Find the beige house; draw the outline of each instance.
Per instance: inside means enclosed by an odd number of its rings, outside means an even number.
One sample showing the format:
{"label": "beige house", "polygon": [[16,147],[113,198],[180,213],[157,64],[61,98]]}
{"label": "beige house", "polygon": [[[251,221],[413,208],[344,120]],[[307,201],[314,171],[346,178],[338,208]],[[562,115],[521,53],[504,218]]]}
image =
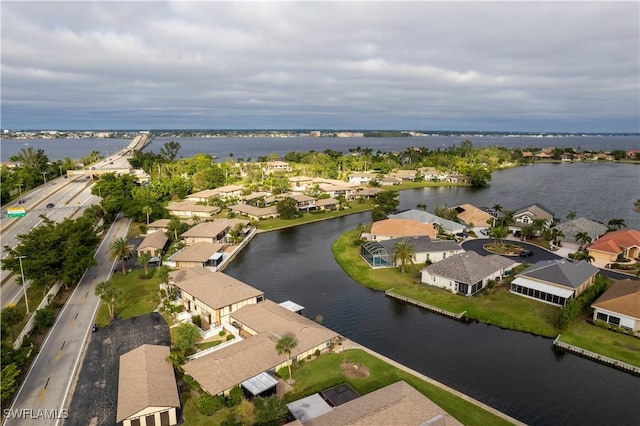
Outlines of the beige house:
{"label": "beige house", "polygon": [[280,337],[290,333],[298,343],[291,353],[291,359],[294,363],[314,354],[316,350],[323,352],[330,350],[333,342],[337,340],[338,334],[323,326],[269,300],[265,300],[259,303],[247,305],[232,313],[229,320],[232,324],[237,325],[244,340],[186,363],[183,369],[200,384],[204,390],[213,395],[228,393],[232,388],[253,377],[265,372],[273,372],[287,366],[287,356],[278,354],[275,347]]}
{"label": "beige house", "polygon": [[169,240],[165,233],[161,231],[158,231],[147,235],[140,244],[137,249],[138,256],[144,253],[148,253],[152,257],[157,256],[161,256]]}
{"label": "beige house", "polygon": [[626,229],[607,233],[600,237],[595,243],[591,244],[588,248],[589,255],[593,257],[596,262],[601,261],[607,263],[616,262],[619,256],[627,259],[634,260],[640,259],[640,231],[633,229]]}
{"label": "beige house", "polygon": [[199,204],[197,202],[189,200],[184,200],[182,201],[169,203],[169,204],[166,208],[169,213],[179,218],[185,218],[189,219],[194,217],[207,218],[211,218],[215,215],[220,212],[220,208],[216,206],[210,206]]}
{"label": "beige house", "polygon": [[168,230],[170,219],[160,219],[155,221],[148,224],[147,227],[147,234],[151,234],[157,231],[165,232],[169,231]]}
{"label": "beige house", "polygon": [[216,267],[221,261],[223,256],[222,252],[226,244],[203,242],[199,242],[188,246],[179,251],[170,257],[169,261],[174,262],[176,268],[188,268],[198,266],[202,267],[209,266]]}
{"label": "beige house", "polygon": [[591,305],[594,310],[593,315],[593,320],[602,321],[613,326],[623,328],[633,333],[634,336],[640,337],[640,281],[626,279],[613,282],[608,290],[604,293]]}
{"label": "beige house", "polygon": [[154,425],[169,426],[178,424],[177,411],[180,405],[176,381],[172,364],[167,361],[171,351],[168,346],[151,345],[145,344],[121,356],[119,367],[117,412],[116,421],[124,426],[147,426]]}
{"label": "beige house", "polygon": [[229,231],[238,225],[243,227],[248,225],[249,221],[236,219],[213,219],[215,220],[200,223],[191,228],[180,235],[183,242],[188,245],[200,242],[219,243],[225,243],[225,237]]}
{"label": "beige house", "polygon": [[275,218],[280,217],[276,206],[264,207],[257,207],[249,205],[243,204],[236,204],[238,205],[229,206],[229,209],[235,213],[241,215],[246,216],[252,220],[259,220],[264,219]]}
{"label": "beige house", "polygon": [[534,204],[517,210],[514,214],[514,220],[517,227],[527,226],[532,225],[535,220],[544,220],[546,227],[550,227],[554,219],[554,213],[539,204]]}
{"label": "beige house", "polygon": [[468,226],[474,226],[484,227],[490,225],[490,223],[494,218],[492,215],[470,204],[463,204],[453,208],[457,213],[457,218],[461,221]]}
{"label": "beige house", "polygon": [[317,210],[334,210],[338,208],[340,203],[339,202],[339,201],[333,198],[326,198],[324,199],[319,199],[315,201],[315,206]]}
{"label": "beige house", "polygon": [[292,171],[292,168],[289,163],[282,161],[270,161],[262,164],[262,169],[265,173],[269,174],[277,172],[283,172],[287,173]]}
{"label": "beige house", "polygon": [[387,219],[378,221],[372,223],[371,230],[366,239],[373,241],[380,241],[389,239],[402,237],[423,236],[434,238],[437,236],[437,231],[433,224],[423,223],[421,221],[412,219]]}
{"label": "beige house", "polygon": [[241,197],[244,187],[240,185],[227,185],[220,187],[201,191],[191,194],[186,197],[187,200],[198,202],[206,202],[212,197],[219,198],[224,200],[235,197]]}
{"label": "beige house", "polygon": [[221,272],[210,272],[204,268],[198,267],[202,273],[197,273],[186,279],[174,283],[181,291],[181,298],[186,311],[200,316],[202,320],[212,327],[216,327],[229,322],[229,315],[246,305],[258,303],[264,299],[264,293]]}
{"label": "beige house", "polygon": [[442,426],[461,426],[462,424],[447,412],[407,383],[403,381],[399,381],[332,408],[329,412],[304,422],[304,426],[381,425],[419,425]]}

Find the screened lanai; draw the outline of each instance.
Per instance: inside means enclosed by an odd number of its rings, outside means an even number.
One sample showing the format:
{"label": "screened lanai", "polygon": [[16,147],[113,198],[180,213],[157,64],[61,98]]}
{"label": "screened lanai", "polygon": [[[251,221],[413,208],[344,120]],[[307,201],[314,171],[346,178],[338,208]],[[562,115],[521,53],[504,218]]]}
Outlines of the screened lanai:
{"label": "screened lanai", "polygon": [[370,264],[372,268],[389,267],[393,266],[392,263],[392,256],[388,249],[383,246],[377,242],[372,241],[361,244],[361,256]]}

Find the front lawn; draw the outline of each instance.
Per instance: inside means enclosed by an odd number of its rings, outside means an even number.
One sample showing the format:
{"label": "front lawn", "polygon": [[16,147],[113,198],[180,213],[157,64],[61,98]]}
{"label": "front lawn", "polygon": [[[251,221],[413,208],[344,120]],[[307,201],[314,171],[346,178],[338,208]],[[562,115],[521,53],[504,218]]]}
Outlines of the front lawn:
{"label": "front lawn", "polygon": [[[122,290],[122,301],[116,304],[116,316],[126,319],[152,312],[157,308],[160,302],[158,295],[160,279],[154,276],[145,280],[143,269],[136,269],[123,276],[120,272],[112,274],[111,280],[118,289]],[[102,302],[96,318],[96,324],[104,326],[109,324],[109,319],[107,306]],[[156,268],[149,268],[150,274],[154,272]]]}

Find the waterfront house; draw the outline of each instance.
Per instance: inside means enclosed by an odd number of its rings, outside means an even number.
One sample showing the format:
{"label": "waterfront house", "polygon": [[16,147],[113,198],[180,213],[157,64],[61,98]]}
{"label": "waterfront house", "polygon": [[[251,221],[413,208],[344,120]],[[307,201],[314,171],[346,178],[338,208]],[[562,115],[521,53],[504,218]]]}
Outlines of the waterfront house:
{"label": "waterfront house", "polygon": [[442,408],[404,381],[399,381],[333,407],[328,405],[326,410],[320,410],[321,414],[317,416],[313,414],[315,410],[306,410],[302,407],[296,406],[303,411],[296,410],[298,414],[296,418],[303,416],[304,420],[298,419],[298,423],[307,426],[375,425],[421,425],[444,426],[461,426],[462,424]]}
{"label": "waterfront house", "polygon": [[377,174],[370,172],[354,172],[348,175],[348,181],[350,184],[357,185],[367,184],[372,181],[377,181]]}
{"label": "waterfront house", "polygon": [[519,273],[511,284],[510,291],[515,294],[547,303],[560,306],[565,306],[568,300],[577,298],[585,290],[593,284],[599,269],[584,261],[574,262],[564,259],[548,260],[540,261]]}
{"label": "waterfront house", "polygon": [[187,362],[184,366],[185,373],[194,378],[205,391],[213,395],[226,394],[233,388],[255,377],[266,374],[271,377],[279,369],[288,366],[286,354],[279,355],[275,349],[277,342],[283,336],[291,334],[298,344],[291,352],[291,359],[294,364],[305,359],[318,351],[322,353],[331,350],[332,343],[337,341],[339,335],[331,330],[270,300],[265,300],[259,303],[247,305],[231,313],[229,320],[231,324],[239,328],[242,339],[236,343]]}
{"label": "waterfront house", "polygon": [[417,170],[411,170],[401,169],[391,173],[388,176],[401,179],[403,181],[413,181],[417,178],[416,177],[418,174]]}
{"label": "waterfront house", "polygon": [[262,169],[264,173],[269,174],[278,172],[287,173],[292,171],[292,168],[289,163],[283,161],[278,160],[274,161],[270,161],[262,164]]}
{"label": "waterfront house", "polygon": [[515,226],[519,228],[525,226],[531,226],[535,220],[544,220],[545,225],[548,229],[552,224],[554,219],[554,213],[540,204],[534,203],[532,205],[518,209],[514,214]]}
{"label": "waterfront house", "polygon": [[370,233],[363,234],[363,238],[370,241],[378,241],[400,237],[419,236],[426,236],[432,238],[436,238],[437,231],[432,224],[423,223],[417,220],[407,219],[387,219],[378,221],[372,223]]}
{"label": "waterfront house", "polygon": [[470,227],[484,227],[491,224],[491,221],[495,219],[494,216],[483,210],[470,204],[463,204],[452,208],[456,211],[458,220],[466,225]]}
{"label": "waterfront house", "polygon": [[165,233],[161,231],[157,231],[147,235],[140,244],[137,249],[137,255],[139,256],[144,253],[148,254],[152,257],[157,257],[161,256],[169,240]]}
{"label": "waterfront house", "polygon": [[227,185],[220,187],[201,191],[191,194],[186,197],[187,200],[204,203],[206,203],[209,199],[214,197],[223,200],[227,200],[231,198],[237,198],[241,196],[244,189],[244,187],[240,185]]}
{"label": "waterfront house", "polygon": [[187,275],[186,279],[174,281],[175,286],[180,290],[181,298],[185,311],[191,314],[200,316],[205,329],[216,327],[229,323],[229,315],[246,305],[258,303],[264,299],[264,293],[221,272],[211,272],[202,267],[191,268],[199,271]]}
{"label": "waterfront house", "polygon": [[583,217],[578,217],[561,223],[552,228],[563,234],[562,240],[565,241],[576,244],[580,244],[582,242],[577,241],[576,237],[579,233],[584,232],[590,237],[592,242],[594,242],[602,235],[606,233],[607,228],[604,224],[587,219]]}
{"label": "waterfront house", "polygon": [[622,328],[629,331],[636,337],[640,337],[640,281],[628,279],[615,281],[591,306],[594,310],[593,315],[593,320],[602,321],[613,326]]}
{"label": "waterfront house", "polygon": [[304,192],[312,188],[314,184],[314,179],[310,177],[304,176],[294,176],[288,178],[291,186],[292,191],[297,192]]}
{"label": "waterfront house", "polygon": [[319,199],[315,200],[315,206],[317,210],[335,210],[339,207],[340,203],[339,201],[333,198],[322,198],[324,199]]}
{"label": "waterfront house", "polygon": [[215,215],[220,212],[220,208],[216,206],[209,206],[196,203],[198,202],[187,200],[183,200],[181,201],[169,203],[166,209],[170,214],[179,218],[185,218],[189,219],[194,217],[207,218],[211,218]]}
{"label": "waterfront house", "polygon": [[370,199],[374,198],[380,193],[384,191],[383,189],[374,187],[359,187],[357,188],[356,188],[353,194],[354,198],[363,199]]}
{"label": "waterfront house", "polygon": [[169,265],[173,265],[178,268],[188,268],[197,266],[204,267],[216,267],[223,261],[223,251],[226,244],[205,242],[197,242],[182,249],[171,256],[166,263]]}
{"label": "waterfront house", "polygon": [[458,243],[452,240],[444,240],[434,239],[424,236],[404,237],[378,241],[369,241],[361,245],[361,255],[372,268],[399,266],[392,263],[394,247],[397,243],[403,242],[411,245],[415,249],[414,263],[437,262],[455,254],[463,253],[464,251]]}
{"label": "waterfront house", "polygon": [[487,286],[490,280],[498,281],[518,263],[505,257],[497,255],[482,256],[473,251],[468,251],[448,257],[425,267],[421,271],[421,283],[431,285],[462,295],[471,296]]}
{"label": "waterfront house", "polygon": [[118,377],[116,422],[123,426],[174,425],[178,424],[177,410],[181,408],[173,366],[167,360],[170,354],[169,346],[165,346],[145,344],[120,356]]}
{"label": "waterfront house", "polygon": [[276,206],[264,207],[257,207],[249,205],[243,204],[238,204],[236,205],[229,206],[229,209],[236,214],[242,215],[247,217],[253,220],[260,220],[280,217]]}
{"label": "waterfront house", "polygon": [[621,259],[637,260],[640,259],[640,231],[633,229],[626,229],[607,233],[600,237],[595,243],[591,244],[588,248],[589,255],[593,257],[595,262],[600,261],[607,263],[621,261]]}
{"label": "waterfront house", "polygon": [[418,220],[423,223],[427,223],[439,226],[445,232],[452,235],[463,232],[466,228],[463,224],[445,219],[422,210],[415,209],[411,209],[395,214],[390,214],[387,218],[394,219],[409,219]]}
{"label": "waterfront house", "polygon": [[226,243],[226,237],[229,231],[237,226],[246,227],[250,222],[246,220],[234,219],[215,219],[211,221],[203,222],[199,223],[180,235],[182,241],[187,245],[191,245],[198,242],[221,243]]}

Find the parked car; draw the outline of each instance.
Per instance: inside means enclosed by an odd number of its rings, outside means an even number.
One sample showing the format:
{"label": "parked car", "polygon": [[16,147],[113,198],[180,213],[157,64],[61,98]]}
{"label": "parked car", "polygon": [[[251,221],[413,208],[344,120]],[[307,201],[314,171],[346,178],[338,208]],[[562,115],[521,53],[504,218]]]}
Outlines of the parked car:
{"label": "parked car", "polygon": [[480,231],[482,235],[488,236],[489,234],[489,233],[488,229],[484,228]]}
{"label": "parked car", "polygon": [[520,254],[521,257],[528,257],[533,255],[533,252],[530,250],[525,249],[521,251]]}

